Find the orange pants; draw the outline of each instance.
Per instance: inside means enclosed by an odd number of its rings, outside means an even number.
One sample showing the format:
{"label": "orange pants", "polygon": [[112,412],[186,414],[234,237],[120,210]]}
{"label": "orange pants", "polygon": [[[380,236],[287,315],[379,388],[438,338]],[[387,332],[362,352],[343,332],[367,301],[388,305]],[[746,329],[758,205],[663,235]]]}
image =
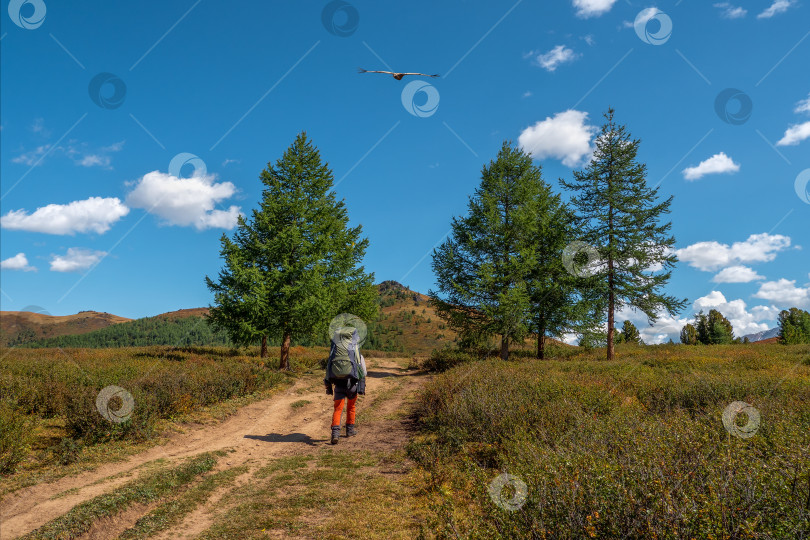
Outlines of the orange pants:
{"label": "orange pants", "polygon": [[[347,424],[355,424],[355,407],[357,399],[357,395],[353,398],[346,398],[347,404]],[[344,399],[336,399],[334,402],[334,410],[332,422],[332,426],[339,426],[340,423]]]}

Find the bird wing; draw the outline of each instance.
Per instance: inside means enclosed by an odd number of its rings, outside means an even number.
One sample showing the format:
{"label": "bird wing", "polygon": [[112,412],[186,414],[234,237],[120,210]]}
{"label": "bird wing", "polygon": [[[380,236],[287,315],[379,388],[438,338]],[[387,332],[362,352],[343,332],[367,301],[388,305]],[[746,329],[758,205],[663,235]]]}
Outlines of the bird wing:
{"label": "bird wing", "polygon": [[388,71],[367,70],[360,68],[359,67],[358,72],[361,73],[377,73],[394,74],[394,72]]}
{"label": "bird wing", "polygon": [[410,75],[419,76],[434,77],[438,77],[440,76],[439,74],[435,74],[429,75],[431,74],[417,73],[402,73],[402,75]]}

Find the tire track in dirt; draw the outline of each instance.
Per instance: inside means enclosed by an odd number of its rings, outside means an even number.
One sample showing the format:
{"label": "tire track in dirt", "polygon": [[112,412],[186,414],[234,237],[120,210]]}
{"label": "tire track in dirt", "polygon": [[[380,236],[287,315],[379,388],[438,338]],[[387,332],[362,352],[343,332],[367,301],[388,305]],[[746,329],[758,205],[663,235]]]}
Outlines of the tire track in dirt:
{"label": "tire track in dirt", "polygon": [[[358,416],[365,419],[362,424],[358,419],[358,435],[348,441],[343,436],[336,448],[330,445],[328,439],[333,400],[324,394],[321,372],[298,379],[293,386],[267,399],[247,405],[216,426],[192,427],[184,433],[170,435],[167,443],[151,448],[124,461],[100,466],[96,470],[19,490],[7,496],[0,504],[0,540],[16,538],[65,513],[75,506],[131,480],[127,473],[149,462],[163,458],[170,462],[201,453],[227,449],[230,453],[220,459],[214,471],[250,464],[249,471],[237,478],[236,482],[215,491],[206,502],[189,514],[179,526],[163,534],[160,538],[173,538],[197,534],[210,526],[213,510],[221,511],[219,501],[228,491],[249,480],[255,470],[269,459],[312,452],[328,446],[340,450],[361,447],[370,451],[392,449],[404,444],[408,436],[407,422],[385,418],[403,405],[428,376],[399,367],[403,359],[382,358],[369,360],[368,394],[358,399]],[[311,402],[294,409],[292,403],[303,400]],[[55,499],[50,498],[69,490],[74,490]]]}

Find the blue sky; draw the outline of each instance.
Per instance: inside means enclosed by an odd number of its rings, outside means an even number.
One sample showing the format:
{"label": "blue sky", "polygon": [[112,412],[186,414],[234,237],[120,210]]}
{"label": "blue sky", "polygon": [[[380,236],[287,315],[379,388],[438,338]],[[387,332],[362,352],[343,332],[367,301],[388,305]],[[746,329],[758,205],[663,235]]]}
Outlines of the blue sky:
{"label": "blue sky", "polygon": [[[778,310],[793,306],[810,309],[808,181],[810,177],[810,9],[802,0],[714,3],[599,0],[492,2],[241,2],[238,7],[210,0],[124,4],[89,0],[79,5],[45,0],[6,0],[0,15],[2,96],[0,236],[2,310],[16,310],[36,304],[56,316],[94,309],[132,318],[209,304],[212,298],[202,279],[219,271],[219,236],[231,233],[236,214],[256,208],[262,187],[257,177],[268,162],[275,162],[298,133],[305,129],[335,173],[337,196],[345,197],[352,223],[361,223],[370,242],[365,263],[377,280],[396,279],[423,293],[435,285],[428,253],[448,232],[451,217],[465,213],[468,198],[480,181],[480,171],[508,138],[532,152],[552,186],[584,164],[607,107],[642,141],[639,158],[648,165],[648,183],[675,197],[670,217],[680,259],[667,291],[689,301],[689,307],[676,317],[663,316],[653,328],[636,314],[620,314],[637,322],[649,343],[672,338],[697,309],[717,307],[733,321],[737,335],[773,327]],[[442,74],[437,79],[356,73],[358,68]]]}

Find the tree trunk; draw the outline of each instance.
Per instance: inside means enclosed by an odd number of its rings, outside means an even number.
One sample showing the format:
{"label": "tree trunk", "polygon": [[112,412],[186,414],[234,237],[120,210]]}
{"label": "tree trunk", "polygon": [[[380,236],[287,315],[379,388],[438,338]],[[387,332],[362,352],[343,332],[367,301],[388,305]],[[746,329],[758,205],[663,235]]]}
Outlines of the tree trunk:
{"label": "tree trunk", "polygon": [[607,360],[611,362],[614,358],[614,342],[613,338],[614,332],[614,293],[611,287],[609,294],[608,321],[607,348]]}
{"label": "tree trunk", "polygon": [[265,359],[268,355],[267,344],[267,336],[265,335],[266,336],[262,336],[261,343],[261,348],[260,357]]}
{"label": "tree trunk", "polygon": [[505,334],[502,336],[500,356],[502,360],[508,360],[508,355],[509,353],[508,348],[509,340],[508,336]]}
{"label": "tree trunk", "polygon": [[537,356],[538,359],[544,359],[544,353],[545,345],[544,343],[545,325],[543,322],[538,325],[538,333]]}
{"label": "tree trunk", "polygon": [[282,344],[280,350],[280,361],[279,370],[289,370],[289,353],[291,337],[289,331],[285,330],[283,334]]}

